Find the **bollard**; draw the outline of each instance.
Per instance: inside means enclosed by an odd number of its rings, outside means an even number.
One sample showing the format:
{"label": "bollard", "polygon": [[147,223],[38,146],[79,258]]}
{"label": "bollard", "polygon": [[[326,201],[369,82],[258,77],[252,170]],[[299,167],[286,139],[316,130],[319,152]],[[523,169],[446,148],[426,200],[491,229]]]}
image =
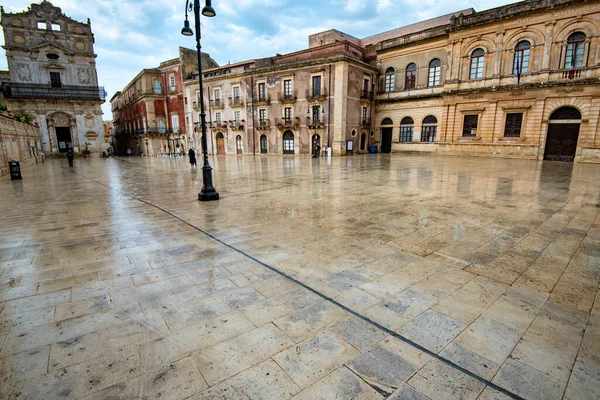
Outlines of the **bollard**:
{"label": "bollard", "polygon": [[22,178],[20,167],[20,163],[19,162],[15,160],[11,160],[8,164],[9,164],[9,168],[11,179],[12,180],[21,180]]}

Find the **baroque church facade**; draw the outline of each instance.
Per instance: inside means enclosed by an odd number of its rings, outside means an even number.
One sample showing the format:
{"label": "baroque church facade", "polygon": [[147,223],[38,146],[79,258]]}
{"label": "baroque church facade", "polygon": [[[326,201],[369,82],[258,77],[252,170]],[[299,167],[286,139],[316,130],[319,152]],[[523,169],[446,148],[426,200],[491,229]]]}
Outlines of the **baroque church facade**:
{"label": "baroque church facade", "polygon": [[9,78],[2,82],[4,99],[11,111],[18,112],[26,112],[33,115],[41,130],[43,150],[46,154],[57,154],[66,152],[69,146],[73,146],[75,153],[84,150],[99,151],[101,146],[105,142],[101,107],[106,95],[103,88],[98,85],[94,47],[94,37],[89,19],[85,23],[73,20],[62,13],[61,9],[44,0],[39,4],[32,4],[27,11],[16,13],[6,13],[1,9],[1,23],[4,33],[6,54],[9,70]]}

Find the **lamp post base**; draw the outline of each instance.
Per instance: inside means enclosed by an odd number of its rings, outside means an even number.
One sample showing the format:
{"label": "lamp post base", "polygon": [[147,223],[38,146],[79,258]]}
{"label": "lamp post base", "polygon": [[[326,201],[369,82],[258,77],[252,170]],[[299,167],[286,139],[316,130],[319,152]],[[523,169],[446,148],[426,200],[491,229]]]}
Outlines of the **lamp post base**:
{"label": "lamp post base", "polygon": [[215,187],[211,187],[209,188],[203,188],[201,192],[198,195],[198,200],[201,201],[210,201],[219,200],[219,195],[214,188]]}
{"label": "lamp post base", "polygon": [[219,199],[219,195],[215,188],[213,187],[212,182],[212,169],[213,168],[206,164],[202,167],[203,179],[204,184],[198,196],[199,201],[211,201]]}

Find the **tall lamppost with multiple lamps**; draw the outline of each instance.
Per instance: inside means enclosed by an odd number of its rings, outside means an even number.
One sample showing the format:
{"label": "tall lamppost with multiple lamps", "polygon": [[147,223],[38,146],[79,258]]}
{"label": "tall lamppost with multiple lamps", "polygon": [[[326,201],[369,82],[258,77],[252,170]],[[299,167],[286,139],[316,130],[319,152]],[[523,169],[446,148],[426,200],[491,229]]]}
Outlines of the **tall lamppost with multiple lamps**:
{"label": "tall lamppost with multiple lamps", "polygon": [[[208,160],[205,113],[203,98],[203,79],[201,53],[201,45],[200,41],[201,37],[200,22],[200,0],[186,0],[186,6],[184,26],[181,32],[184,36],[193,36],[194,33],[190,27],[188,19],[188,11],[193,11],[195,19],[195,33],[197,52],[197,61],[199,74],[200,104],[201,111],[200,116],[200,122],[202,135],[201,140],[203,155],[203,165],[202,169],[203,181],[203,186],[198,196],[199,201],[210,201],[219,199],[219,195],[212,183],[212,168],[209,164]],[[209,17],[213,17],[217,14],[211,5],[211,0],[206,0],[206,4],[202,11],[202,15]]]}

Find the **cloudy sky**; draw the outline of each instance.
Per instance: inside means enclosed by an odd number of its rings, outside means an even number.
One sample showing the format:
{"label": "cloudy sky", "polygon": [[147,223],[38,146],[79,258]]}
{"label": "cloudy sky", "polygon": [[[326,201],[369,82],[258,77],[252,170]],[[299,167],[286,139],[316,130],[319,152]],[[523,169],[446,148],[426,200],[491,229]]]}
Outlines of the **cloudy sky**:
{"label": "cloudy sky", "polygon": [[[469,0],[219,0],[213,0],[213,5],[218,15],[214,18],[203,18],[202,37],[203,51],[207,52],[220,64],[267,56],[299,50],[307,47],[308,35],[333,28],[361,38],[433,17],[471,7],[479,11],[512,2],[507,0],[480,0],[476,3]],[[185,0],[50,0],[54,5],[60,7],[65,15],[80,21],[85,21],[90,17],[95,38],[95,51],[98,55],[97,66],[100,83],[107,90],[109,98],[122,88],[143,68],[156,67],[162,61],[176,57],[178,46],[195,47],[195,39],[182,36],[180,32],[184,17]],[[24,11],[32,1],[22,0],[2,0],[6,12]],[[7,65],[4,50],[0,50],[0,69],[7,70]],[[103,107],[105,120],[112,119],[108,102]]]}

